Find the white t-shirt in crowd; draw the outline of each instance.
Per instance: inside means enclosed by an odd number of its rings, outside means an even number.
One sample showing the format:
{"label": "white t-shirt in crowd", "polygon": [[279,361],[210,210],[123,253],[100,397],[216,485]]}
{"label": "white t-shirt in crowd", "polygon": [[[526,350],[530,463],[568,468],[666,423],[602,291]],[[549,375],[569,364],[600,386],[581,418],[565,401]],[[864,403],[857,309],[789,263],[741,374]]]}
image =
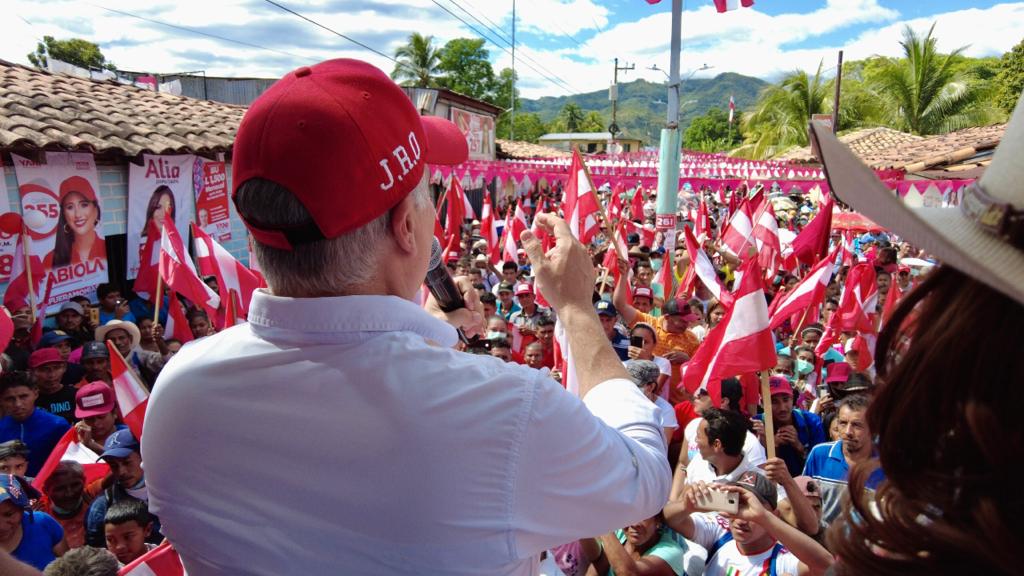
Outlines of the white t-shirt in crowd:
{"label": "white t-shirt in crowd", "polygon": [[[756,466],[766,462],[766,452],[764,447],[760,443],[755,435],[748,430],[742,451],[745,460]],[[699,451],[696,442],[696,437],[698,426],[704,420],[698,417],[690,421],[687,425],[684,431],[684,435],[690,461],[699,456]]]}
{"label": "white t-shirt in crowd", "polygon": [[661,424],[663,428],[675,429],[679,426],[675,411],[673,407],[670,403],[659,396],[660,397],[656,397],[655,403],[660,410]]}
{"label": "white t-shirt in crowd", "polygon": [[[730,540],[719,548],[708,560],[704,572],[705,576],[761,576],[768,573],[770,560],[774,547],[757,554],[746,556],[740,552],[734,540]],[[692,518],[695,528],[693,541],[709,550],[723,536],[728,532],[728,520],[717,515],[701,514],[693,514]],[[798,574],[800,560],[793,554],[784,548],[776,554],[774,574]]]}

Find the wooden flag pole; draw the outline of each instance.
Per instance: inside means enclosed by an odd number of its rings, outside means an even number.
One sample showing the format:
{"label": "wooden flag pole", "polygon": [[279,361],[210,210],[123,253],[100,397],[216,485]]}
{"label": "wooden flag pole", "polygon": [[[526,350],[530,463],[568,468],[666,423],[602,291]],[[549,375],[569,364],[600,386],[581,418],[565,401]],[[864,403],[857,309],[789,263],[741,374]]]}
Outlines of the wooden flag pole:
{"label": "wooden flag pole", "polygon": [[606,283],[610,275],[609,273],[610,271],[609,269],[602,266],[602,274],[600,278],[600,282],[599,295],[603,295],[606,290]]}
{"label": "wooden flag pole", "polygon": [[771,398],[769,380],[769,374],[767,370],[761,371],[761,391],[762,403],[765,404],[763,416],[764,421],[765,446],[767,453],[767,458],[772,459],[776,457],[775,451],[774,430],[771,406]]}
{"label": "wooden flag pole", "polygon": [[155,293],[156,295],[154,310],[153,323],[155,324],[159,324],[159,314],[162,301],[162,297],[163,285],[162,275],[158,273],[158,281]]}
{"label": "wooden flag pole", "polygon": [[37,319],[37,300],[36,291],[37,287],[32,275],[30,240],[26,225],[22,221],[22,232],[23,254],[28,286],[31,311],[31,319],[34,326]]}

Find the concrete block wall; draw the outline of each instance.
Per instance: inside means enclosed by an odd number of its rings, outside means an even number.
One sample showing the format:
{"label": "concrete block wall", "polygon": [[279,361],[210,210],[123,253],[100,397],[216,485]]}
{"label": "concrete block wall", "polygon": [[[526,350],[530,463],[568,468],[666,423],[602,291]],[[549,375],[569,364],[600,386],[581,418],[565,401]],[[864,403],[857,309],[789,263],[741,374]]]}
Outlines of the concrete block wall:
{"label": "concrete block wall", "polygon": [[[102,207],[103,235],[108,236],[127,233],[128,176],[128,164],[121,165],[101,165],[97,166],[100,187],[99,191]],[[222,243],[224,247],[241,262],[248,265],[248,233],[234,208],[233,203],[229,202],[232,237],[230,241]],[[13,166],[4,166],[3,171],[8,193],[8,205],[4,211],[21,212],[18,184]],[[231,186],[231,170],[230,163],[227,167],[229,191]],[[6,290],[6,283],[0,283],[0,293]]]}

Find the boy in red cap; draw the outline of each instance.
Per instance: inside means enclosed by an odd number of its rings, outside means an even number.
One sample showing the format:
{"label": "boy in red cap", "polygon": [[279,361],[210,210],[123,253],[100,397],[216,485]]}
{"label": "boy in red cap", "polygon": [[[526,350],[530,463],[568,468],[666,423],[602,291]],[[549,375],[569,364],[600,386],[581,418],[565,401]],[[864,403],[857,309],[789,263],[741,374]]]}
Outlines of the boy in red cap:
{"label": "boy in red cap", "polygon": [[38,389],[37,406],[68,421],[68,423],[73,423],[77,420],[74,416],[75,387],[61,383],[67,367],[67,363],[56,348],[41,348],[31,354],[29,360],[29,366],[34,380]]}

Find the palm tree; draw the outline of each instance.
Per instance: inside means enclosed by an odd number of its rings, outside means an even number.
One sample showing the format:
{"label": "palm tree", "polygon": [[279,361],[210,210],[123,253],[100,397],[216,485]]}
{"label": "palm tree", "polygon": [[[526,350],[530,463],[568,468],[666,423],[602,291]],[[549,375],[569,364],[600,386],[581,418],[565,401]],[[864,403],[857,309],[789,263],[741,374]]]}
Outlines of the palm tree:
{"label": "palm tree", "polygon": [[579,132],[586,118],[585,114],[577,103],[570,101],[565,104],[556,121],[557,126],[567,132]]}
{"label": "palm tree", "polygon": [[435,87],[437,83],[440,59],[440,49],[433,46],[433,36],[429,35],[425,36],[414,32],[409,36],[407,44],[396,49],[394,54],[396,65],[390,76],[395,80],[406,86],[424,88]]}
{"label": "palm tree", "polygon": [[812,77],[803,71],[796,71],[785,78],[781,83],[767,87],[760,95],[754,110],[741,120],[742,132],[746,135],[745,144],[733,153],[739,156],[761,159],[774,156],[793,146],[804,146],[808,144],[807,127],[812,115],[827,113],[831,110],[830,83],[822,78],[822,66],[820,62],[816,72]]}
{"label": "palm tree", "polygon": [[939,134],[992,121],[999,115],[986,100],[980,87],[955,70],[954,62],[967,47],[961,47],[946,55],[937,52],[934,24],[923,38],[907,25],[901,43],[905,57],[882,69],[873,80],[889,106],[889,122],[893,127],[921,135]]}

